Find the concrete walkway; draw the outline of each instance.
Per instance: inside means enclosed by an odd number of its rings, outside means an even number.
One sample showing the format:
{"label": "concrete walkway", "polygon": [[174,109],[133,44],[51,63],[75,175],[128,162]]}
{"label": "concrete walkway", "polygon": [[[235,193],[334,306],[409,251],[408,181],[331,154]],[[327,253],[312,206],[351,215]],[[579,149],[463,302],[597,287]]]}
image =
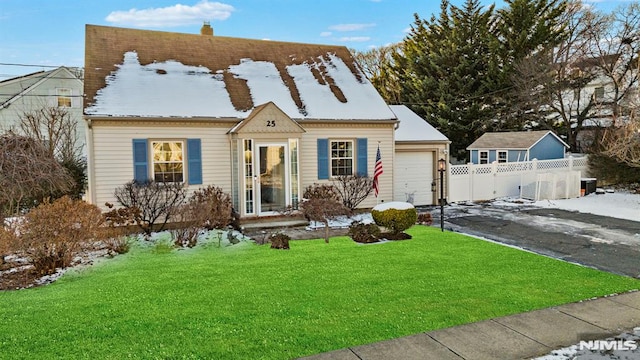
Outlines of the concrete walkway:
{"label": "concrete walkway", "polygon": [[640,291],[564,305],[454,327],[427,332],[405,337],[333,351],[303,358],[307,360],[318,360],[429,359],[443,360],[452,359],[528,359],[547,354],[553,350],[576,344],[583,340],[597,340],[613,336],[640,326]]}

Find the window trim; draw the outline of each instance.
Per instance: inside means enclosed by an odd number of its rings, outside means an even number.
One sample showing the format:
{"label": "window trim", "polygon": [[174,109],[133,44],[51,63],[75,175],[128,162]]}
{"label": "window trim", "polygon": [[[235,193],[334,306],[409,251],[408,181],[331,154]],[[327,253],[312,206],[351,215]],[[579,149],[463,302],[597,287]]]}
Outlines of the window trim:
{"label": "window trim", "polygon": [[[478,150],[478,164],[489,164],[489,151],[487,150]],[[486,156],[483,160],[483,154],[487,155]],[[482,161],[484,160],[485,162]]]}
{"label": "window trim", "polygon": [[[56,97],[57,107],[72,108],[73,106],[73,102],[72,98],[73,92],[71,88],[56,88]],[[61,104],[61,100],[64,100],[64,102],[69,104],[68,106],[63,104],[62,106]],[[61,94],[61,92],[68,92],[68,94]]]}
{"label": "window trim", "polygon": [[[329,152],[328,156],[329,164],[329,177],[332,178],[339,176],[346,175],[353,175],[356,168],[356,139],[329,139]],[[351,157],[333,157],[333,143],[339,143],[338,142],[351,143]],[[351,168],[350,174],[334,174],[334,168],[333,163],[334,159],[351,159]]]}
{"label": "window trim", "polygon": [[[497,163],[508,163],[508,150],[496,150],[496,159]],[[500,155],[502,154],[505,154],[504,159],[504,161],[501,161]]]}
{"label": "window trim", "polygon": [[[154,144],[159,143],[180,143],[182,152],[182,159],[180,163],[182,164],[182,179],[179,183],[187,184],[188,164],[186,149],[186,139],[149,139],[150,153],[150,157],[151,179],[156,181],[155,158],[155,153]],[[177,161],[169,162],[157,162],[160,163],[178,163]],[[178,183],[178,181],[170,181],[174,183]]]}

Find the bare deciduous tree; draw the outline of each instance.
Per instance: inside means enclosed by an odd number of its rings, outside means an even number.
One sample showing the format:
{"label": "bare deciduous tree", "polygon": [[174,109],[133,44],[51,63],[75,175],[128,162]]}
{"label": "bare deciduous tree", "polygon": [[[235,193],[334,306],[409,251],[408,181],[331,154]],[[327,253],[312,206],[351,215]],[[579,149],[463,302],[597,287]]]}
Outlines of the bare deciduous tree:
{"label": "bare deciduous tree", "polygon": [[[162,231],[171,217],[183,202],[186,197],[186,190],[183,183],[162,183],[151,181],[140,183],[132,180],[121,187],[116,188],[114,195],[118,202],[123,206],[127,208],[135,208],[140,210],[140,221],[136,221],[137,225],[141,228],[146,236],[150,236],[153,230]],[[154,229],[155,224],[160,224],[158,229]]]}
{"label": "bare deciduous tree", "polygon": [[73,180],[64,169],[49,153],[39,141],[29,137],[17,135],[10,131],[0,136],[0,190],[0,214],[11,215],[17,215],[30,202],[39,202],[53,193],[63,191],[68,191],[73,184]]}
{"label": "bare deciduous tree", "polygon": [[45,107],[24,113],[19,116],[18,130],[24,135],[32,138],[44,144],[49,154],[62,162],[74,160],[80,157],[81,146],[79,144],[78,139],[76,119],[73,119],[67,108],[61,107]]}
{"label": "bare deciduous tree", "polygon": [[390,70],[393,63],[393,54],[398,52],[402,46],[398,43],[375,48],[363,52],[355,50],[351,50],[355,59],[362,69],[365,74],[388,104],[401,104],[401,99],[400,95],[401,91],[399,81],[394,72]]}
{"label": "bare deciduous tree", "polygon": [[304,200],[299,206],[304,216],[310,220],[320,222],[324,224],[325,234],[325,242],[329,243],[329,221],[341,216],[350,214],[350,210],[342,204],[338,195],[333,187],[329,185],[322,185],[314,184],[306,188],[303,194]]}
{"label": "bare deciduous tree", "polygon": [[640,168],[640,119],[637,118],[634,111],[631,118],[627,123],[616,128],[610,128],[606,130],[603,139],[604,150],[601,153],[612,158],[631,167]]}
{"label": "bare deciduous tree", "polygon": [[604,108],[610,112],[613,126],[619,125],[618,121],[622,113],[622,103],[639,85],[638,62],[638,56],[640,56],[640,3],[632,2],[626,5],[618,7],[613,13],[606,15],[597,15],[594,20],[596,25],[600,22],[605,24],[601,27],[595,26],[588,26],[592,40],[589,50],[590,58],[599,60],[597,64],[600,73],[606,80],[610,89],[596,106]]}
{"label": "bare deciduous tree", "polygon": [[304,200],[301,204],[300,207],[304,216],[313,221],[316,221],[324,224],[325,235],[324,238],[326,243],[329,243],[329,222],[334,219],[340,216],[346,215],[350,213],[349,209],[344,206],[340,201],[334,199],[313,198]]}
{"label": "bare deciduous tree", "polygon": [[334,185],[333,187],[340,197],[344,206],[351,210],[353,210],[373,192],[373,179],[367,176],[357,174],[355,175],[348,175],[338,176],[332,179]]}

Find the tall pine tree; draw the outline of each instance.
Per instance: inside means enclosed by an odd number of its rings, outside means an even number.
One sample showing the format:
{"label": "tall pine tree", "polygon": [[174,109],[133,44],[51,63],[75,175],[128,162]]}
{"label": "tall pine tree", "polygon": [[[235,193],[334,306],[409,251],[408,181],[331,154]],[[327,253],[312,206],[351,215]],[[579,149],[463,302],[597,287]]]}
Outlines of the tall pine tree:
{"label": "tall pine tree", "polygon": [[400,51],[394,56],[394,70],[401,85],[401,100],[445,134],[451,141],[451,156],[463,161],[467,156],[466,147],[483,133],[491,128],[495,116],[490,97],[496,83],[496,76],[492,49],[496,48],[494,36],[490,32],[494,11],[493,6],[485,10],[478,0],[467,0],[462,7],[454,7],[446,0],[442,0],[440,15],[427,21],[419,18],[417,14],[410,33],[403,43]]}
{"label": "tall pine tree", "polygon": [[[498,46],[495,50],[498,59],[499,76],[495,85],[496,93],[494,106],[498,112],[496,128],[500,130],[520,130],[528,126],[533,119],[527,118],[531,114],[536,114],[538,109],[527,108],[530,104],[518,100],[518,80],[521,75],[518,69],[530,63],[545,61],[547,66],[551,65],[548,61],[550,52],[554,52],[557,46],[561,44],[566,35],[565,26],[561,21],[567,8],[568,0],[505,0],[507,7],[497,10],[497,20],[494,34],[498,42]],[[539,86],[549,87],[550,83],[530,84],[532,88]]]}

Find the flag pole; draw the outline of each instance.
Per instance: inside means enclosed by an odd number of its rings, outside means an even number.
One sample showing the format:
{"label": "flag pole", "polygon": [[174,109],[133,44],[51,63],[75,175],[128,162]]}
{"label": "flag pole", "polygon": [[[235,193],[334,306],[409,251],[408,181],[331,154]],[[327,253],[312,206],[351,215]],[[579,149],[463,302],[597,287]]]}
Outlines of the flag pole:
{"label": "flag pole", "polygon": [[379,177],[383,174],[382,161],[380,150],[380,145],[381,141],[378,141],[378,145],[376,153],[376,159],[374,169],[373,184],[374,194],[376,198],[376,205],[380,204],[379,203],[378,194],[379,196]]}

